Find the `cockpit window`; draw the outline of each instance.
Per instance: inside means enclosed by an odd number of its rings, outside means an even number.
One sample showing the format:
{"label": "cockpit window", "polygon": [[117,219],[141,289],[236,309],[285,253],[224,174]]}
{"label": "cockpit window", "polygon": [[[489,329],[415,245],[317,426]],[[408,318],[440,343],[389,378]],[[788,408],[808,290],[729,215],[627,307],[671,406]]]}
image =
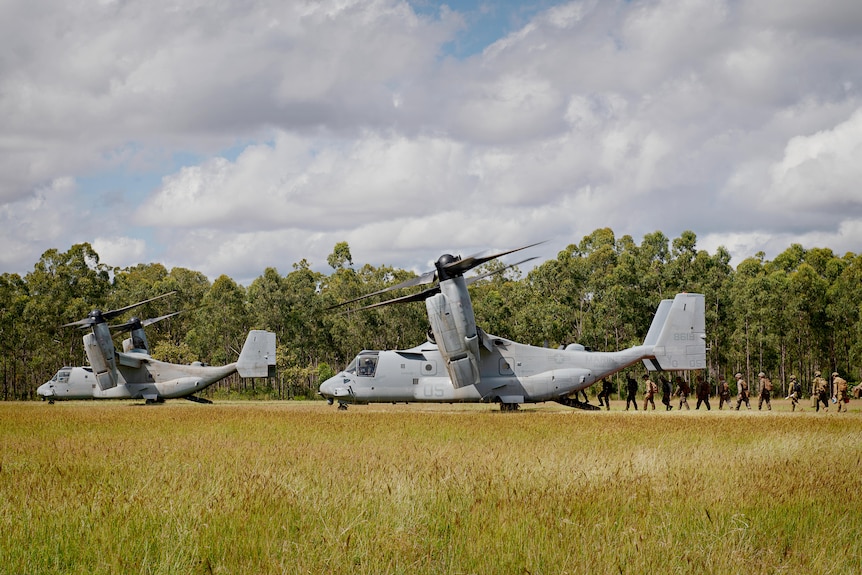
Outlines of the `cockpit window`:
{"label": "cockpit window", "polygon": [[374,377],[378,361],[379,351],[364,350],[348,364],[344,371],[351,374],[364,377]]}
{"label": "cockpit window", "polygon": [[357,374],[358,376],[373,377],[376,371],[377,363],[378,358],[369,356],[358,356]]}
{"label": "cockpit window", "polygon": [[59,370],[55,376],[54,379],[60,383],[67,383],[69,379],[70,374],[70,370]]}

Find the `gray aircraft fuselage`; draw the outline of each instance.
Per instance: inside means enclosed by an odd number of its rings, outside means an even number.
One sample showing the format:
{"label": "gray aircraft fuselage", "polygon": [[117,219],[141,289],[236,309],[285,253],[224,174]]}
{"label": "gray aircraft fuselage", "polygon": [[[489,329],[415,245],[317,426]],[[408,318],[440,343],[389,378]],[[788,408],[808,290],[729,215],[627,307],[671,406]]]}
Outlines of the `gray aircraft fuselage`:
{"label": "gray aircraft fuselage", "polygon": [[616,352],[590,352],[577,345],[566,349],[548,349],[521,344],[490,335],[485,335],[492,344],[492,351],[482,347],[480,380],[477,384],[457,388],[453,386],[436,345],[427,343],[408,350],[364,351],[342,372],[320,385],[320,393],[323,397],[350,403],[391,402],[494,402],[513,404],[550,401],[590,386],[598,380],[623,369],[650,355],[651,346],[639,346]]}
{"label": "gray aircraft fuselage", "polygon": [[218,367],[210,367],[199,364],[181,365],[162,362],[152,359],[148,354],[120,353],[120,362],[127,358],[141,360],[138,367],[120,366],[117,371],[118,379],[116,386],[102,391],[90,367],[65,367],[59,370],[52,379],[38,388],[37,393],[45,399],[55,400],[104,399],[152,399],[159,398],[168,399],[184,397],[202,390],[236,371],[236,363]]}
{"label": "gray aircraft fuselage", "polygon": [[[457,318],[451,322],[453,314],[430,298],[429,312],[436,343],[427,343],[408,350],[361,351],[345,370],[320,384],[319,394],[330,401],[337,400],[342,408],[347,403],[395,402],[492,402],[511,408],[523,403],[555,401],[568,405],[579,402],[570,395],[592,385],[597,381],[641,361],[649,371],[679,371],[705,369],[704,295],[683,293],[660,302],[643,344],[612,352],[592,352],[577,344],[558,349],[530,346],[488,334],[472,326],[472,311],[463,314],[469,321]],[[446,328],[453,324],[459,328],[459,322],[472,328],[464,336]],[[449,365],[439,344],[441,337],[448,337]],[[455,302],[469,302],[468,296],[453,296]],[[450,323],[434,322],[439,316]],[[437,315],[438,306],[444,312]],[[453,363],[461,363],[456,370]]]}

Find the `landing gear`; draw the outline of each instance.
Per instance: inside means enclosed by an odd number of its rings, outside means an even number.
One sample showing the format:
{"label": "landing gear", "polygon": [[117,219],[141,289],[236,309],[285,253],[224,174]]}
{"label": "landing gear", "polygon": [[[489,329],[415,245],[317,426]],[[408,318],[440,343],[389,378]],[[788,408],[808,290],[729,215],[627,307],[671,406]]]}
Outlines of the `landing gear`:
{"label": "landing gear", "polygon": [[513,412],[519,410],[519,403],[500,403],[500,412]]}
{"label": "landing gear", "polygon": [[338,410],[341,411],[346,411],[348,408],[348,404],[342,401],[339,401],[338,404]]}

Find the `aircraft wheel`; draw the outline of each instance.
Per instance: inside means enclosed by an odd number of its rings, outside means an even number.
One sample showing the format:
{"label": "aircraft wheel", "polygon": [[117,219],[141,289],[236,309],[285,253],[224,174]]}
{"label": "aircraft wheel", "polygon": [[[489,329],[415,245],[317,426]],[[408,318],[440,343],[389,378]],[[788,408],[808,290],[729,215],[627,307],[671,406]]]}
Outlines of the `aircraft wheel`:
{"label": "aircraft wheel", "polygon": [[339,401],[338,410],[345,411],[349,408],[348,407],[346,403],[340,402]]}
{"label": "aircraft wheel", "polygon": [[49,399],[48,401],[49,405],[53,405],[55,403],[54,399]]}

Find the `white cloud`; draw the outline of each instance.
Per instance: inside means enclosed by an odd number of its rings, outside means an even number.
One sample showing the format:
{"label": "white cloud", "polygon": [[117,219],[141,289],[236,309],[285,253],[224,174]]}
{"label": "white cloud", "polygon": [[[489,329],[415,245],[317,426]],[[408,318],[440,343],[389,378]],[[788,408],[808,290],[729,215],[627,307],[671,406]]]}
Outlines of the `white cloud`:
{"label": "white cloud", "polygon": [[[8,0],[0,8],[0,236],[3,270],[27,270],[45,249],[89,241],[126,266],[136,258],[248,279],[271,264],[285,270],[304,257],[322,267],[335,242],[348,240],[357,262],[424,267],[440,253],[550,239],[550,255],[601,226],[636,238],[659,229],[671,238],[691,228],[704,246],[726,244],[737,257],[782,249],[794,241],[827,242],[857,250],[861,242],[858,156],[862,142],[862,10],[852,2],[789,0],[748,3],[676,0],[558,2],[475,56],[460,61],[445,54],[446,43],[472,31],[456,7],[423,17],[401,0],[207,2],[156,0],[86,4]],[[139,184],[140,179],[162,181],[153,190]]]}

